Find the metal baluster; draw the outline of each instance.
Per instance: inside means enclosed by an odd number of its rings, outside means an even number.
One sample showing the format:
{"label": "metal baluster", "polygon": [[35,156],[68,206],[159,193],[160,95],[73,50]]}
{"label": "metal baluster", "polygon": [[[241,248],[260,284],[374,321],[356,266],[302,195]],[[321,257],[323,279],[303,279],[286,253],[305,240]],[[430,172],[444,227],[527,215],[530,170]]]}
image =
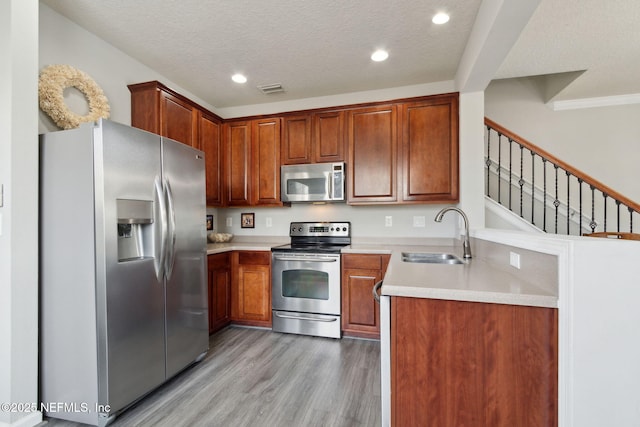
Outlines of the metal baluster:
{"label": "metal baluster", "polygon": [[531,155],[532,180],[531,184],[532,190],[531,200],[532,204],[531,209],[531,222],[534,226],[535,224],[534,216],[535,206],[535,153],[532,151],[530,151]]}
{"label": "metal baluster", "polygon": [[633,233],[633,212],[634,212],[632,208],[630,207],[628,207],[629,214],[630,218],[630,233]]}
{"label": "metal baluster", "polygon": [[498,203],[502,205],[501,200],[501,142],[502,134],[498,132],[498,164],[497,168],[498,186]]}
{"label": "metal baluster", "polygon": [[553,203],[555,207],[555,234],[559,233],[558,232],[558,211],[560,203],[559,199],[558,182],[558,170],[559,166],[555,164],[554,163],[555,175],[555,199]]}
{"label": "metal baluster", "polygon": [[510,137],[509,140],[509,210],[512,210],[512,147],[513,141]]}
{"label": "metal baluster", "polygon": [[523,146],[520,146],[520,177],[519,181],[520,191],[520,216],[523,217],[523,188],[524,184],[523,173]]}
{"label": "metal baluster", "polygon": [[571,174],[567,171],[564,172],[566,172],[567,180],[567,216],[566,214],[567,220],[567,235],[570,235],[570,205],[571,207],[570,200],[570,178]]}
{"label": "metal baluster", "polygon": [[579,235],[583,235],[582,229],[583,207],[583,203],[582,188],[583,180],[579,178],[578,177],[579,189]]}
{"label": "metal baluster", "polygon": [[485,163],[487,168],[486,192],[487,197],[490,197],[490,167],[491,163],[490,156],[491,131],[491,129],[488,125],[487,128],[487,154]]}
{"label": "metal baluster", "polygon": [[595,199],[595,190],[594,186],[590,185],[591,193],[592,206],[591,209],[591,221],[589,225],[591,229],[592,233],[595,232],[595,227],[596,229],[597,224],[595,221],[595,203],[594,205]]}
{"label": "metal baluster", "polygon": [[620,225],[620,209],[621,203],[619,200],[615,200],[616,206],[616,228],[618,233],[621,232]]}
{"label": "metal baluster", "polygon": [[545,232],[547,231],[546,226],[546,214],[547,210],[546,207],[547,185],[547,172],[546,168],[547,160],[544,158],[542,158],[543,166],[543,221],[543,231]]}
{"label": "metal baluster", "polygon": [[604,200],[603,206],[604,212],[604,222],[603,227],[604,225],[604,230],[602,231],[606,232],[607,230],[607,201],[608,195],[602,192]]}

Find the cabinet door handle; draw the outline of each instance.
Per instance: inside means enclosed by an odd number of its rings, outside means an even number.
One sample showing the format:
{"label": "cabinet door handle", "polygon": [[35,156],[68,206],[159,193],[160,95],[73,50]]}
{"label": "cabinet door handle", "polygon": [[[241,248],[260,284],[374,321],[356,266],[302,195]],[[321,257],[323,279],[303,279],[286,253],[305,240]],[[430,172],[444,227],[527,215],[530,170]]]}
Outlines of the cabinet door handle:
{"label": "cabinet door handle", "polygon": [[383,280],[380,280],[373,286],[372,290],[373,296],[376,301],[376,302],[380,303],[380,297],[378,294],[378,289],[380,289],[383,283]]}

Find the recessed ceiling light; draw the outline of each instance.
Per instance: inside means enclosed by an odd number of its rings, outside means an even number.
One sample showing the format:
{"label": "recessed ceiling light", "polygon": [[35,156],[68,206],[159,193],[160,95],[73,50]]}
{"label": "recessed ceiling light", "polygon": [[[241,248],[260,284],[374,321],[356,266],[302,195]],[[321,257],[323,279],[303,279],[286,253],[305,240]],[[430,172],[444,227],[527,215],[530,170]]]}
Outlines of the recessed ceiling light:
{"label": "recessed ceiling light", "polygon": [[438,24],[439,25],[444,24],[448,22],[450,18],[448,14],[440,12],[433,16],[432,21],[434,24]]}
{"label": "recessed ceiling light", "polygon": [[387,51],[383,50],[377,50],[371,55],[371,59],[374,61],[379,62],[383,61],[387,59],[389,55]]}
{"label": "recessed ceiling light", "polygon": [[235,74],[231,77],[234,82],[239,83],[245,83],[247,82],[247,78],[243,75],[238,73],[236,74]]}

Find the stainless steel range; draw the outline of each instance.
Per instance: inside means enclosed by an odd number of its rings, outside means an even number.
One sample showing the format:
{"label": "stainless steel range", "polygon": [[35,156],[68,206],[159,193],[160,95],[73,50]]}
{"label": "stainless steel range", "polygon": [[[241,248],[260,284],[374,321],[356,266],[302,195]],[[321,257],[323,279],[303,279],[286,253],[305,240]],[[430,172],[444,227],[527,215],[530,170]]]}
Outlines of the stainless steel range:
{"label": "stainless steel range", "polygon": [[273,331],[337,338],[341,338],[341,323],[340,319],[341,305],[341,249],[351,243],[351,227],[349,222],[293,222],[290,226],[291,244],[272,248],[272,293]]}

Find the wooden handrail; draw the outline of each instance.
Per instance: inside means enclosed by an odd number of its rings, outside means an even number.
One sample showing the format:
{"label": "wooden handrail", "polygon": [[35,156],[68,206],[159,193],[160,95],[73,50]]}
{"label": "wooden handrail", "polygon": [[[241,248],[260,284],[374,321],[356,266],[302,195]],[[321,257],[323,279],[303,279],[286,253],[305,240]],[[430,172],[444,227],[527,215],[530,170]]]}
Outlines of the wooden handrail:
{"label": "wooden handrail", "polygon": [[634,210],[635,212],[640,213],[640,205],[597,180],[570,165],[544,150],[538,147],[524,138],[508,130],[502,126],[485,117],[485,125],[490,127],[500,134],[503,135],[557,166],[568,172],[575,177],[610,197],[620,202],[626,206]]}

